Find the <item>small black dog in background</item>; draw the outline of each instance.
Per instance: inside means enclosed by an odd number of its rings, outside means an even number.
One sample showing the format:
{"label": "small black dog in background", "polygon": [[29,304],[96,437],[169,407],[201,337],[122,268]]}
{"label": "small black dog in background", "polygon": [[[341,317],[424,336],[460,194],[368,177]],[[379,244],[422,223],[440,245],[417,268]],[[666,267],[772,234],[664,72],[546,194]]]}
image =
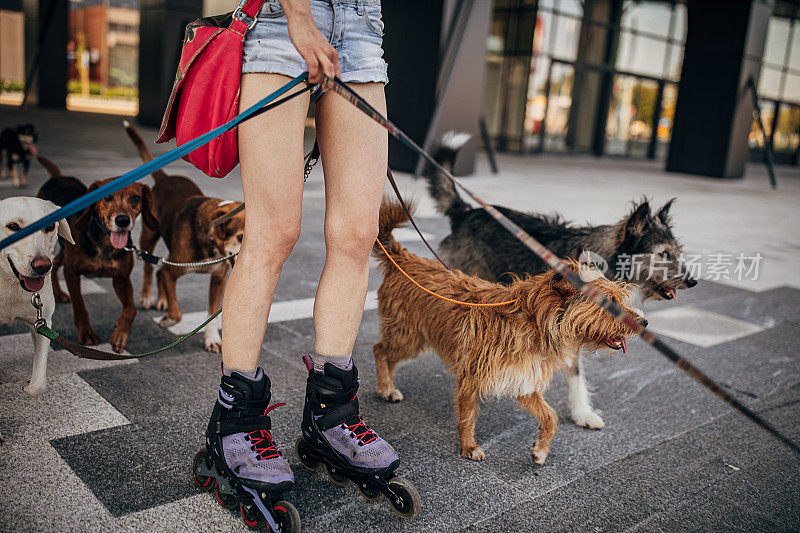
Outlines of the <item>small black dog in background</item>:
{"label": "small black dog in background", "polygon": [[[27,183],[27,177],[30,167],[30,160],[39,153],[35,145],[38,141],[39,133],[35,125],[28,123],[3,129],[0,133],[0,179],[5,179],[10,170],[12,182],[15,187],[25,187]],[[5,158],[5,165],[2,164]]]}

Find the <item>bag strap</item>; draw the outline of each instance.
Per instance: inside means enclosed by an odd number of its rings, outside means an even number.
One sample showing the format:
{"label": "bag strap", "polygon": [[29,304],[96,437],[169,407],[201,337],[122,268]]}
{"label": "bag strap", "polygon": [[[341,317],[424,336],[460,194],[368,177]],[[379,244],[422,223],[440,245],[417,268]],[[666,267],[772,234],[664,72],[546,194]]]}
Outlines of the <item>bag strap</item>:
{"label": "bag strap", "polygon": [[261,9],[266,0],[248,0],[242,8],[241,11],[246,15],[254,20]]}
{"label": "bag strap", "polygon": [[243,35],[255,25],[257,16],[266,0],[248,0],[242,7],[238,7],[233,13],[233,20],[230,26],[231,29]]}

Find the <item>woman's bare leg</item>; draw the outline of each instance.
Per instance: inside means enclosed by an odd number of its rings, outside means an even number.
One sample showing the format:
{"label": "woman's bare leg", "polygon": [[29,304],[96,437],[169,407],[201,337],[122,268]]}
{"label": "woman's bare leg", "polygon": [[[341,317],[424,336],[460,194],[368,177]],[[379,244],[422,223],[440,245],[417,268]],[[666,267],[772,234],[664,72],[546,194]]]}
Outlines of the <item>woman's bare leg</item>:
{"label": "woman's bare leg", "polygon": [[[324,171],[326,203],[324,228],[326,247],[326,261],[317,290],[314,308],[315,350],[318,354],[333,355],[349,355],[352,350],[362,317],[368,281],[369,255],[378,232],[378,216],[387,168],[388,148],[387,132],[380,126],[337,94],[327,92],[316,107],[317,131]],[[379,83],[352,84],[356,91],[383,114],[386,108],[383,84]]]}
{"label": "woman's bare leg", "polygon": [[[256,367],[266,329],[268,315],[281,269],[299,236],[302,201],[303,134],[309,96],[303,95],[239,126],[239,144],[242,179],[246,210],[244,239],[241,250],[226,286],[223,308],[223,364],[230,369],[249,371]],[[240,108],[244,110],[291,79],[282,75],[255,73],[242,75]]]}

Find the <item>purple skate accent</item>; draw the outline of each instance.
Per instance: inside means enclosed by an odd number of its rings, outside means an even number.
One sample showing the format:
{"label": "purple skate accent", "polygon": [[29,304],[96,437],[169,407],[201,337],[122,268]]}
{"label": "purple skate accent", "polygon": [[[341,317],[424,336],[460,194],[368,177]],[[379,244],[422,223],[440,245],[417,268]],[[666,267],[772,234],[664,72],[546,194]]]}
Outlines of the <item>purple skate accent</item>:
{"label": "purple skate accent", "polygon": [[365,444],[362,444],[362,440],[343,423],[322,432],[327,442],[351,464],[358,467],[374,469],[386,468],[399,458],[397,453],[386,441],[370,430],[370,434],[375,436]]}

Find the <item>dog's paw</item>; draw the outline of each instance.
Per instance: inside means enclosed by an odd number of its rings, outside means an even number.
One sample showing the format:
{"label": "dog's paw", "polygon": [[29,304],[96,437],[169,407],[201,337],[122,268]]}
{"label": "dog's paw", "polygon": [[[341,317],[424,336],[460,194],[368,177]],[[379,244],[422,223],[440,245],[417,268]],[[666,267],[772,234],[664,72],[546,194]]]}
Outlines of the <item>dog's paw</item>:
{"label": "dog's paw", "polygon": [[388,391],[383,391],[379,390],[378,392],[381,398],[386,401],[395,403],[403,400],[403,394],[397,389],[395,388]]}
{"label": "dog's paw", "polygon": [[476,446],[464,449],[463,448],[461,453],[462,457],[464,457],[473,461],[483,461],[485,458],[485,452],[481,447],[476,445]]}
{"label": "dog's paw", "polygon": [[172,326],[178,323],[180,321],[172,319],[168,316],[163,316],[158,323],[158,325],[162,328],[167,328]]}
{"label": "dog's paw", "polygon": [[100,338],[93,330],[89,329],[82,331],[79,330],[78,335],[78,339],[79,343],[84,345],[91,346],[96,345],[100,343]]}
{"label": "dog's paw", "polygon": [[534,447],[531,451],[531,456],[534,461],[538,465],[543,465],[550,451],[545,451],[538,448],[539,447]]}
{"label": "dog's paw", "polygon": [[206,351],[219,354],[222,350],[222,345],[221,340],[213,340],[205,339],[205,347]]}
{"label": "dog's paw", "polygon": [[140,293],[140,304],[143,309],[149,309],[153,307],[155,303],[155,298],[152,292],[153,291],[145,292],[144,291]]}
{"label": "dog's paw", "polygon": [[28,395],[34,397],[42,395],[46,390],[46,385],[33,385],[29,383],[23,387],[23,391]]}
{"label": "dog's paw", "polygon": [[124,351],[127,341],[128,337],[128,333],[120,331],[115,330],[112,334],[110,341],[111,346],[113,351],[117,353],[121,353]]}
{"label": "dog's paw", "polygon": [[604,421],[599,414],[591,410],[583,410],[576,413],[572,413],[571,417],[576,425],[596,430],[602,429],[605,425]]}
{"label": "dog's paw", "polygon": [[166,298],[159,297],[156,303],[156,309],[159,311],[164,311],[168,310],[168,303]]}

